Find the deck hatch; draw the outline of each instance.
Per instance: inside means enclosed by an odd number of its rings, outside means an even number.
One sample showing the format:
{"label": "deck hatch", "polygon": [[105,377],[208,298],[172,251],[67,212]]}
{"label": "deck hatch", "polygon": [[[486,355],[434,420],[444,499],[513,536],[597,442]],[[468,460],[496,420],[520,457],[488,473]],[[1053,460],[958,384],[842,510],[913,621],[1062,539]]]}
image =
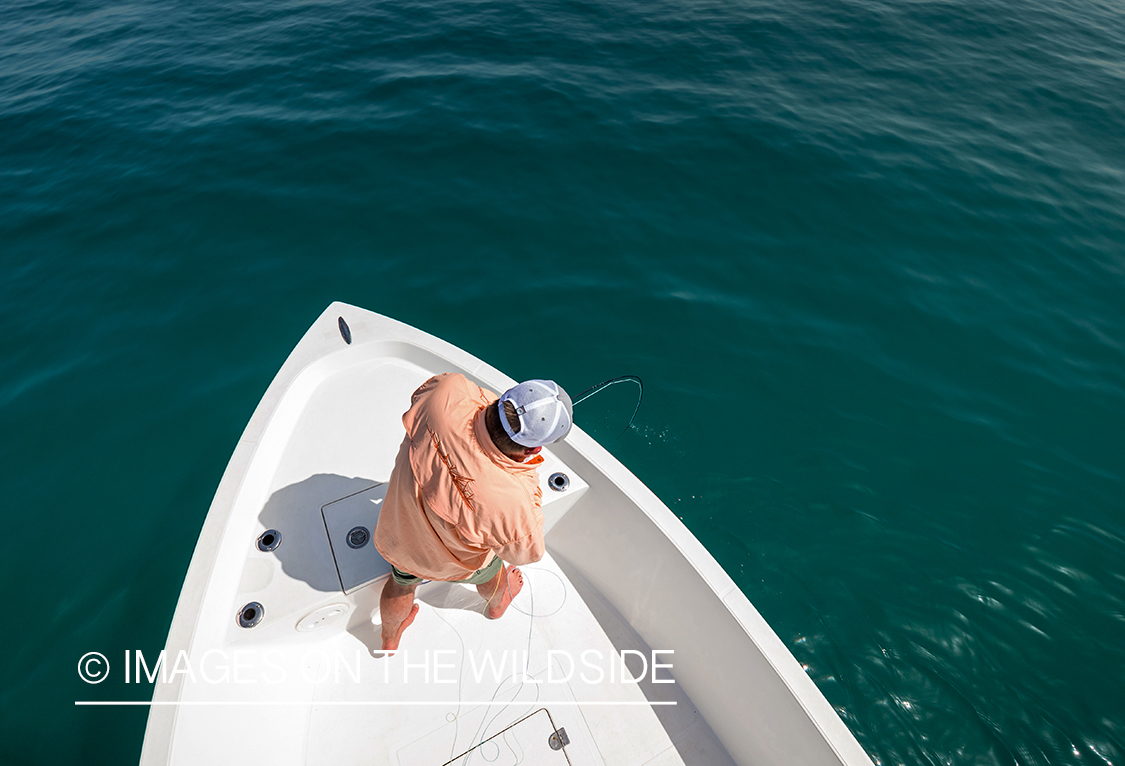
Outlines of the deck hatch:
{"label": "deck hatch", "polygon": [[456,757],[441,764],[447,766],[457,763],[474,762],[470,755],[478,756],[481,763],[486,763],[490,766],[515,766],[526,763],[542,766],[568,766],[571,762],[565,748],[569,741],[563,728],[557,730],[547,708],[540,708]]}
{"label": "deck hatch", "polygon": [[387,485],[383,483],[373,486],[322,506],[321,511],[340,582],[342,592],[348,594],[388,574],[391,568],[369,541],[377,522]]}

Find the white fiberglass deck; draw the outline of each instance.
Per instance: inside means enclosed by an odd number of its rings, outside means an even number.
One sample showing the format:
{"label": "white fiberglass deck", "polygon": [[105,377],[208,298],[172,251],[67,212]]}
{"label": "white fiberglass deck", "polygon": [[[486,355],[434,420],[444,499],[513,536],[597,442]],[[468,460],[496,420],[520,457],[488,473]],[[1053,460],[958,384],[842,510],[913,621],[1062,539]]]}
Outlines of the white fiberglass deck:
{"label": "white fiberglass deck", "polygon": [[[415,388],[435,372],[457,371],[498,392],[514,382],[471,355],[405,325],[344,304],[333,304],[305,335],[271,385],[242,436],[207,515],[165,647],[168,682],[156,684],[141,764],[241,763],[442,765],[448,762],[504,764],[812,764],[870,766],[870,761],[801,668],[721,568],[656,497],[579,428],[545,452],[540,471],[548,555],[524,569],[527,584],[503,618],[489,622],[474,588],[449,583],[426,583],[417,590],[420,611],[394,658],[381,656],[377,610],[388,567],[357,528],[372,529],[403,434],[401,419]],[[570,477],[566,491],[548,489],[548,477],[559,471]],[[270,530],[282,540],[273,550],[259,550],[258,538]],[[252,627],[241,626],[237,617],[253,614]]]}
{"label": "white fiberglass deck", "polygon": [[[419,588],[420,613],[404,640],[399,656],[375,660],[369,649],[378,647],[378,626],[365,621],[294,653],[305,661],[294,667],[277,660],[291,680],[277,687],[263,681],[261,654],[246,653],[242,658],[243,678],[258,682],[241,688],[200,685],[185,690],[184,700],[249,700],[265,705],[182,707],[177,725],[177,761],[214,763],[228,752],[234,762],[252,744],[255,761],[279,764],[443,764],[538,710],[546,709],[554,726],[546,734],[515,743],[508,734],[467,762],[502,764],[529,763],[622,764],[732,763],[677,684],[629,683],[629,677],[640,674],[639,660],[631,656],[623,683],[617,652],[630,648],[648,654],[648,648],[604,602],[586,592],[597,608],[592,611],[562,569],[549,557],[527,569],[529,588],[515,603],[527,611],[551,615],[537,618],[512,610],[499,621],[487,621],[480,613],[482,602],[475,590],[462,585],[431,583]],[[548,748],[548,735],[556,728],[564,728],[570,741],[563,754]],[[618,682],[583,683],[611,669]],[[579,663],[569,682],[558,683],[569,670],[567,656]],[[649,706],[650,700],[679,703],[673,706]],[[662,655],[660,661],[674,664],[674,655]],[[657,679],[671,679],[666,670],[659,670]]]}
{"label": "white fiberglass deck", "polygon": [[[400,418],[414,389],[434,372],[394,358],[379,358],[321,375],[302,402],[286,401],[296,415],[291,424],[278,416],[267,430],[262,447],[282,442],[260,513],[230,519],[231,566],[242,553],[242,576],[225,580],[233,596],[219,615],[223,636],[208,648],[221,650],[186,677],[173,746],[174,762],[197,763],[228,755],[238,761],[252,742],[255,760],[277,764],[444,764],[543,707],[570,739],[563,752],[549,749],[547,736],[515,739],[523,730],[512,730],[469,759],[498,764],[518,762],[521,748],[540,745],[542,763],[618,764],[679,763],[676,746],[715,756],[708,762],[729,763],[721,746],[675,683],[653,683],[650,667],[644,683],[630,681],[652,660],[650,650],[617,614],[586,587],[619,646],[612,640],[569,578],[551,557],[525,568],[527,585],[502,620],[488,621],[474,587],[433,582],[418,588],[419,616],[404,636],[399,656],[381,657],[377,605],[385,576],[345,597],[324,521],[325,509],[351,496],[369,504],[375,514],[403,434]],[[584,483],[551,455],[541,472],[546,511],[585,490]],[[342,613],[314,631],[298,632],[295,626],[306,615],[338,603]],[[248,602],[262,603],[265,617],[252,629],[240,628],[231,617]],[[278,529],[283,541],[273,552],[258,551],[252,543],[266,529]],[[571,475],[571,485],[563,494],[545,487],[545,478],[558,469]],[[367,557],[374,572],[386,569],[370,541],[355,553]],[[622,648],[639,652],[628,656],[632,670],[620,668]],[[239,683],[221,681],[237,662]],[[654,700],[679,704],[651,707],[646,692]],[[674,667],[674,653],[655,658]],[[669,671],[660,669],[657,679],[671,682]],[[547,678],[548,656],[555,667]]]}

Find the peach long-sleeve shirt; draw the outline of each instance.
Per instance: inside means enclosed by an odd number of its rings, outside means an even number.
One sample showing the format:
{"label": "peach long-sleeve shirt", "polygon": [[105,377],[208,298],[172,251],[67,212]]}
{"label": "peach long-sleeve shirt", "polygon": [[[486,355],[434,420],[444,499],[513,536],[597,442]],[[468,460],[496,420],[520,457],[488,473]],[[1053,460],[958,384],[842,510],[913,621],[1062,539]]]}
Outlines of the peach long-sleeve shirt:
{"label": "peach long-sleeve shirt", "polygon": [[537,455],[525,464],[515,461],[501,453],[487,433],[484,417],[486,405],[495,405],[498,395],[480,388],[456,372],[434,376],[414,392],[410,409],[402,416],[407,435],[400,448],[374,535],[374,544],[381,555],[401,571],[431,580],[461,580],[488,564],[494,554],[515,565],[538,561],[544,554],[543,519],[537,469],[543,458]]}

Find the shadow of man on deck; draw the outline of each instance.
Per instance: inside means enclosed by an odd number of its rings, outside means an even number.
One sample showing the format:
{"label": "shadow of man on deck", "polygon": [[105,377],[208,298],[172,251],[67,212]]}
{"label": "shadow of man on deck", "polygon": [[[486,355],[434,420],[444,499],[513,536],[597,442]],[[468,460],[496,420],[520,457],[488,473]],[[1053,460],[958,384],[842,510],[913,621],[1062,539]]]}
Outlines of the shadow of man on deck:
{"label": "shadow of man on deck", "polygon": [[[281,533],[281,542],[273,552],[287,577],[304,582],[316,590],[327,592],[342,592],[342,586],[322,513],[322,507],[378,485],[379,481],[360,477],[349,478],[332,474],[319,474],[277,490],[269,498],[259,515],[259,520],[266,529],[274,529]],[[374,557],[382,560],[369,539],[364,548]]]}

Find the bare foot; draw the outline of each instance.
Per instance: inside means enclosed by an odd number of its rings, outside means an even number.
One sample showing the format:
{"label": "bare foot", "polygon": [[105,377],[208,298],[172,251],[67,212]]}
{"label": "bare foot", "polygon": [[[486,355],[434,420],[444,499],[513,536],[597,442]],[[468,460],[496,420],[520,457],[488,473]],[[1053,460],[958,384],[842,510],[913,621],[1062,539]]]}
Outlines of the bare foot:
{"label": "bare foot", "polygon": [[506,568],[506,575],[502,580],[499,591],[492,599],[486,614],[489,619],[498,619],[504,614],[513,599],[521,590],[524,582],[522,574],[518,568]]}
{"label": "bare foot", "polygon": [[384,652],[392,652],[397,650],[404,630],[412,624],[419,610],[418,604],[414,604],[409,614],[401,624],[396,633],[389,639],[384,631],[383,636],[383,646],[382,648]]}

